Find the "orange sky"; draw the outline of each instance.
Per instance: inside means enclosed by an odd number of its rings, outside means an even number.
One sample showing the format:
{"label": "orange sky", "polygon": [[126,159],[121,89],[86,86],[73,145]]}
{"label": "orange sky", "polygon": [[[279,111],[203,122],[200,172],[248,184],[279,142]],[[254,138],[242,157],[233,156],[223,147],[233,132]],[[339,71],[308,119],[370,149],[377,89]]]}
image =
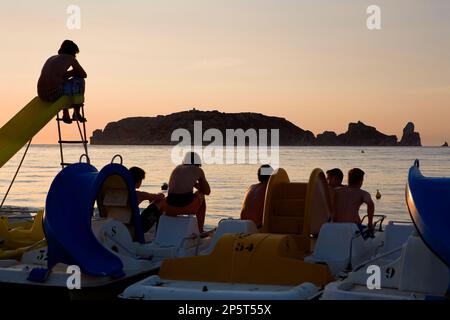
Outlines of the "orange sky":
{"label": "orange sky", "polygon": [[[0,4],[2,50],[0,62],[0,92],[2,99],[1,126],[36,95],[36,82],[45,59],[56,52],[62,40],[68,38],[77,42],[81,50],[79,60],[88,73],[86,99],[87,124],[89,132],[104,127],[106,123],[130,116],[151,116],[184,110],[194,107],[201,110],[216,109],[227,112],[249,111],[285,117],[299,126],[316,134],[326,130],[345,131],[349,121],[362,120],[383,132],[400,136],[406,121],[414,121],[425,145],[437,145],[450,138],[450,58],[450,2],[446,0],[423,1],[417,0],[379,1],[351,0],[334,1],[264,0],[217,0],[113,1],[77,1],[44,0],[31,3],[20,1]],[[382,31],[369,31],[366,27],[366,7],[375,2],[382,10]],[[81,7],[81,30],[68,30],[66,26],[67,8],[73,2]],[[53,120],[33,141],[39,143],[55,143],[57,139],[56,127]]]}

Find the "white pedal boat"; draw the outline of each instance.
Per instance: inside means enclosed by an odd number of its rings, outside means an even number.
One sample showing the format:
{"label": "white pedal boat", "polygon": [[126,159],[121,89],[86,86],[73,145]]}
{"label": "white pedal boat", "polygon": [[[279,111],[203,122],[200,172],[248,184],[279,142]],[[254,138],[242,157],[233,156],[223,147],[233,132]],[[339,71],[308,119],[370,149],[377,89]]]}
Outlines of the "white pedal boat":
{"label": "white pedal boat", "polygon": [[[198,256],[164,260],[159,273],[130,286],[119,296],[124,299],[157,300],[169,299],[174,300],[192,299],[199,300],[220,300],[309,299],[317,298],[325,285],[335,280],[340,273],[361,263],[377,253],[384,241],[385,231],[377,231],[373,238],[364,239],[355,224],[324,223],[329,217],[328,189],[323,172],[317,169],[313,171],[308,184],[290,182],[285,171],[279,168],[269,180],[264,213],[264,228],[262,233],[244,234],[235,234],[222,232],[220,223],[211,244],[212,250]],[[322,222],[317,240],[310,236],[312,230],[318,227],[320,219]],[[227,226],[244,222],[237,220],[227,220]],[[376,229],[381,229],[382,220]]]}
{"label": "white pedal boat", "polygon": [[[392,238],[387,238],[383,252],[362,264],[342,280],[328,284],[324,290],[323,299],[350,299],[354,300],[367,299],[413,300],[440,299],[448,299],[448,292],[450,285],[450,277],[448,261],[450,261],[448,235],[449,216],[450,178],[428,178],[423,176],[419,169],[419,163],[416,159],[414,166],[410,168],[406,190],[406,201],[412,219],[414,223],[414,231],[403,244]],[[373,278],[369,279],[371,275],[368,271],[369,266],[374,266],[380,270],[379,286],[370,285]],[[394,233],[399,234],[400,230]]]}
{"label": "white pedal boat", "polygon": [[[11,296],[15,293],[22,298],[25,292],[31,296],[41,296],[51,295],[57,298],[114,298],[128,285],[157,272],[163,259],[195,255],[207,249],[211,240],[211,235],[199,235],[197,221],[194,216],[181,216],[175,217],[161,216],[154,238],[139,232],[139,212],[132,183],[127,168],[117,164],[110,164],[99,172],[93,167],[85,163],[79,163],[66,168],[58,174],[49,191],[43,223],[46,238],[29,247],[15,259],[0,259],[0,286],[3,292]],[[98,205],[101,218],[91,218],[95,201]],[[116,220],[127,215],[132,217],[130,223]],[[150,237],[150,242],[144,239]]]}
{"label": "white pedal boat", "polygon": [[[439,260],[425,245],[419,236],[414,232],[403,245],[392,250],[388,250],[360,265],[344,279],[328,284],[325,288],[321,299],[328,300],[410,300],[443,299],[447,291],[449,280],[449,268]],[[369,278],[374,274],[373,266],[379,267],[380,280],[379,287],[374,286],[373,278]]]}

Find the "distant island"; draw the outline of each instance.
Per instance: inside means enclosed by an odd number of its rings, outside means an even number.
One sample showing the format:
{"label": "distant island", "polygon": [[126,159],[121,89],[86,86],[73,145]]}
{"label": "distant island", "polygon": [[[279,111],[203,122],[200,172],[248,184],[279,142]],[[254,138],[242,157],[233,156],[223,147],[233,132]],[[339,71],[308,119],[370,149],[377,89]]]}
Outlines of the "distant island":
{"label": "distant island", "polygon": [[179,128],[184,128],[193,134],[194,121],[202,121],[202,131],[212,128],[218,129],[225,135],[225,129],[279,129],[279,142],[281,146],[421,146],[420,134],[415,131],[414,124],[410,121],[404,128],[402,137],[399,142],[396,135],[387,135],[378,131],[375,127],[369,126],[360,121],[349,124],[348,129],[345,133],[337,134],[332,131],[326,131],[316,136],[310,131],[300,128],[284,118],[269,116],[258,113],[225,113],[217,111],[201,111],[193,109],[189,111],[179,112],[163,116],[159,115],[155,117],[132,117],[108,123],[103,130],[99,129],[95,130],[90,138],[90,144],[95,145],[173,145],[179,142],[170,140],[173,131]]}

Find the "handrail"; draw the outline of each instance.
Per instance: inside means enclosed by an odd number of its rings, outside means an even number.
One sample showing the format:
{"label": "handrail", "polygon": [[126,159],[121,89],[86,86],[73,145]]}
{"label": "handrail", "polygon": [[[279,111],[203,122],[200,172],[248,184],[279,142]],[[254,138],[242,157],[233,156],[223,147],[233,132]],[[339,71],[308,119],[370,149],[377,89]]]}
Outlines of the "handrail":
{"label": "handrail", "polygon": [[114,163],[114,161],[117,157],[118,158],[120,159],[120,163],[122,166],[123,162],[123,157],[119,154],[115,154],[117,155],[114,155],[111,161],[111,163]]}
{"label": "handrail", "polygon": [[394,253],[402,249],[404,245],[403,243],[402,245],[398,247],[386,252],[379,255],[377,255],[361,263],[355,267],[353,271],[355,272],[362,268],[364,266],[371,262],[375,261],[379,259]]}
{"label": "handrail", "polygon": [[[380,223],[378,232],[379,231],[383,231],[383,230],[382,226],[384,221],[387,216],[388,215],[385,215],[377,214],[373,216],[380,218],[373,223],[374,230],[378,223]],[[361,220],[361,225],[366,218],[368,218],[368,215],[364,215],[362,219]]]}
{"label": "handrail", "polygon": [[80,164],[81,163],[84,156],[86,159],[86,163],[90,164],[90,159],[88,155],[89,154],[84,153],[86,154],[82,154],[79,159]]}
{"label": "handrail", "polygon": [[184,248],[184,243],[188,240],[197,240],[196,247],[196,255],[198,255],[198,251],[200,235],[193,233],[191,236],[185,237],[181,240],[180,245],[178,247],[177,251],[178,251]]}

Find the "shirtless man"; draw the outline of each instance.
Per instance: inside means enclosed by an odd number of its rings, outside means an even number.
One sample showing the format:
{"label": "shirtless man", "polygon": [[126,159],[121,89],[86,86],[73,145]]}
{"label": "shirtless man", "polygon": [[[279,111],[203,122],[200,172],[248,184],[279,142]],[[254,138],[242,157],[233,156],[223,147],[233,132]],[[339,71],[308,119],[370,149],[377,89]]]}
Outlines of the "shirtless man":
{"label": "shirtless man", "polygon": [[326,172],[326,176],[328,184],[332,189],[338,188],[344,186],[342,183],[343,179],[343,172],[338,168],[333,168],[335,169],[331,169]]}
{"label": "shirtless man", "polygon": [[[38,96],[43,100],[49,102],[54,102],[64,95],[70,96],[80,94],[84,94],[85,86],[84,78],[88,76],[75,57],[79,52],[79,48],[73,41],[65,40],[62,44],[57,54],[50,57],[45,63],[42,69],[40,77],[37,86]],[[76,105],[74,109],[73,120],[84,122],[87,120],[80,114],[80,105]],[[72,123],[67,107],[63,111],[63,121],[66,123]]]}
{"label": "shirtless man", "polygon": [[258,229],[262,227],[265,197],[267,186],[268,181],[273,171],[272,167],[266,164],[261,166],[258,170],[258,177],[259,183],[251,185],[248,190],[244,198],[244,199],[240,215],[240,220],[252,220],[256,225]]}
{"label": "shirtless man", "polygon": [[367,206],[368,224],[369,231],[373,231],[373,219],[375,208],[374,203],[370,195],[367,191],[361,189],[364,177],[364,171],[358,168],[354,168],[349,171],[348,176],[348,186],[335,189],[334,200],[334,212],[333,221],[335,222],[352,223],[361,224],[361,220],[359,216],[359,209],[364,202]]}
{"label": "shirtless man", "polygon": [[149,206],[141,212],[141,222],[144,233],[150,230],[153,225],[158,222],[161,214],[160,210],[162,205],[162,200],[166,197],[161,193],[155,194],[137,190],[142,186],[142,182],[145,178],[145,172],[142,168],[136,167],[130,167],[129,171],[133,180],[135,184],[136,193],[138,205],[147,200],[150,202]]}
{"label": "shirtless man", "polygon": [[[187,152],[181,165],[178,165],[172,172],[169,180],[168,189],[168,195],[162,210],[169,216],[175,216],[185,214],[195,214],[198,222],[199,231],[203,232],[206,210],[206,206],[205,195],[209,195],[211,193],[210,186],[201,167],[201,160],[199,155],[194,152]],[[194,188],[198,190],[194,194],[193,190]]]}
{"label": "shirtless man", "polygon": [[141,187],[142,183],[142,182],[145,178],[145,172],[142,168],[136,167],[130,167],[129,171],[135,184],[137,198],[138,204],[139,204],[146,200],[151,201],[149,202],[155,201],[157,202],[164,199],[165,195],[161,193],[155,194],[137,190]]}
{"label": "shirtless man", "polygon": [[344,176],[342,171],[338,168],[333,168],[335,169],[331,169],[326,172],[326,178],[328,183],[333,209],[335,206],[335,202],[334,204],[335,198],[335,194],[336,190],[345,186],[342,184],[343,178]]}

